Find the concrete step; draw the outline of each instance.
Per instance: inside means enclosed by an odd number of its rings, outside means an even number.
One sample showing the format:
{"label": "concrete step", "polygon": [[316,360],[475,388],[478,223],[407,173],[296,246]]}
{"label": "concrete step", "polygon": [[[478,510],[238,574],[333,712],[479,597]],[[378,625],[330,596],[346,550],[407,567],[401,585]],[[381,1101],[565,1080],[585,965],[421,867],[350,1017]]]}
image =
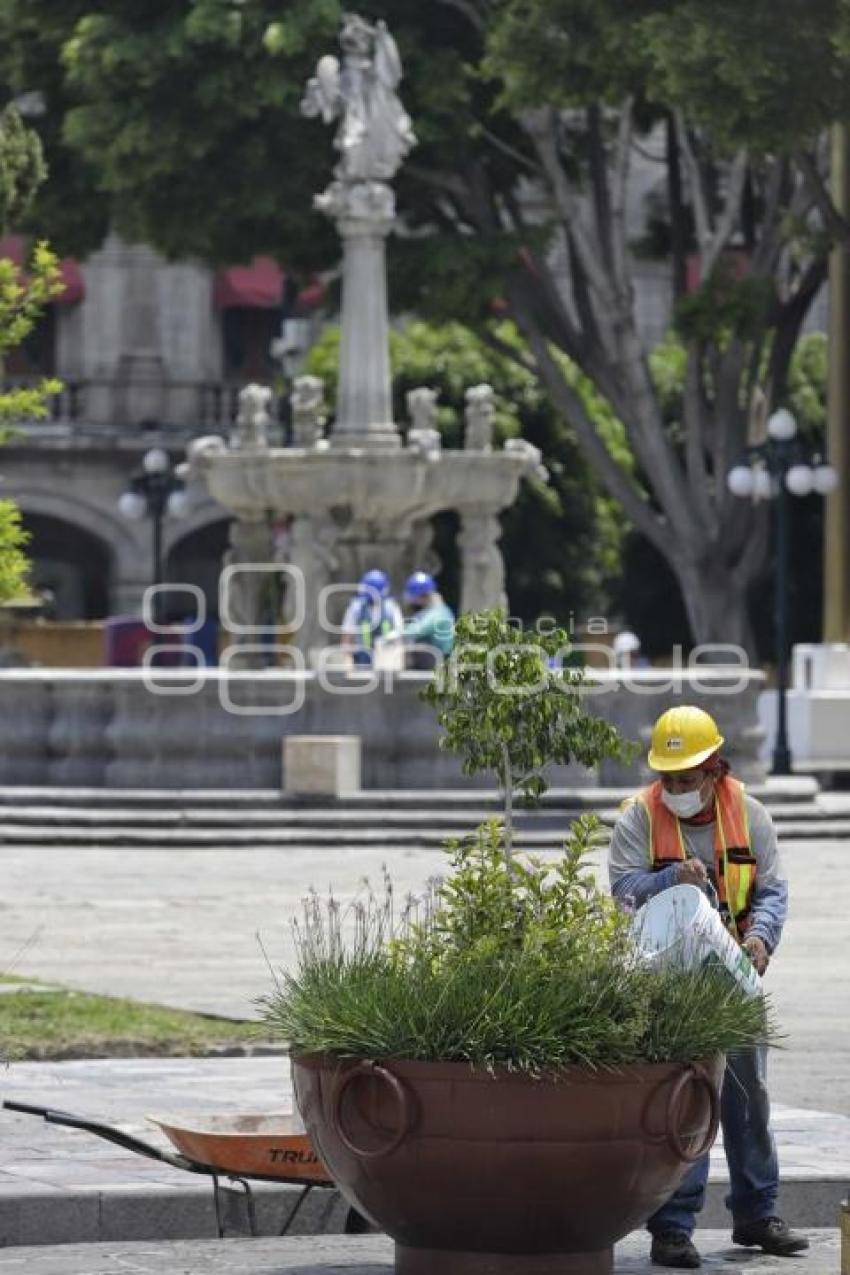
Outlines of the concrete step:
{"label": "concrete step", "polygon": [[[49,827],[11,828],[0,824],[0,846],[13,847],[31,846],[101,848],[105,847],[148,848],[232,849],[291,848],[312,846],[355,847],[441,846],[447,839],[464,837],[473,830],[474,825],[447,826],[437,829],[428,827],[396,828],[377,825],[369,827],[344,830],[332,828],[213,829],[154,830],[123,827],[63,828]],[[538,849],[560,849],[566,830],[538,830],[518,827],[515,838],[517,846]]]}
{"label": "concrete step", "polygon": [[[501,814],[501,799],[497,791],[478,789],[431,791],[365,791],[332,801],[289,798],[274,790],[239,790],[227,792],[0,787],[0,846],[152,847],[203,848],[325,846],[439,846],[447,838],[468,835],[481,821]],[[770,808],[781,840],[850,838],[850,794],[819,794],[815,783],[793,778],[772,781],[757,792]],[[547,793],[540,807],[516,811],[517,843],[530,849],[558,849],[573,818],[592,811],[609,827],[616,818],[626,789],[554,789]]]}
{"label": "concrete step", "polygon": [[[75,806],[59,804],[0,806],[0,823],[7,827],[121,827],[170,829],[185,827],[324,827],[342,829],[372,826],[377,823],[400,828],[415,827],[425,822],[432,827],[474,825],[501,814],[501,805],[495,803],[446,808],[442,803],[412,808],[386,808],[368,805],[347,808],[338,804],[310,807],[299,805],[247,809],[239,807],[227,809],[186,806],[143,808],[108,806]],[[850,825],[850,808],[846,813],[814,806],[791,805],[772,809],[772,816],[777,826],[830,825]],[[516,809],[516,818],[520,823],[557,826],[590,809],[566,805],[558,808],[550,805],[535,809]],[[619,807],[598,805],[591,811],[607,823],[614,822]]]}
{"label": "concrete step", "polygon": [[[284,821],[274,826],[247,827],[237,824],[212,827],[144,827],[131,824],[117,825],[106,822],[82,826],[67,824],[0,824],[0,847],[125,847],[129,849],[162,848],[226,849],[279,848],[314,846],[355,847],[441,846],[445,840],[470,835],[477,821],[431,821],[426,812],[420,821],[408,824],[391,823],[377,818],[361,826],[290,824]],[[781,842],[818,839],[831,840],[850,839],[850,820],[777,824],[777,834]],[[566,818],[552,826],[538,826],[520,821],[516,828],[516,845],[530,849],[560,849],[571,822]]]}
{"label": "concrete step", "polygon": [[[77,828],[97,827],[154,829],[207,828],[295,828],[300,827],[342,830],[371,827],[378,823],[402,829],[427,824],[435,828],[475,825],[500,813],[496,807],[447,810],[442,808],[386,811],[376,808],[342,810],[335,807],[308,809],[225,810],[189,808],[170,810],[141,810],[110,808],[70,808],[58,806],[8,808],[0,810],[0,825],[10,828],[46,827]],[[575,817],[576,811],[518,811],[517,819],[524,823],[563,825],[565,818]],[[615,811],[597,811],[601,815],[613,820]]]}
{"label": "concrete step", "polygon": [[[278,789],[123,789],[72,787],[0,786],[0,807],[46,806],[150,809],[218,808],[231,809],[307,809],[329,805],[325,798],[287,797]],[[378,808],[382,809],[499,808],[502,800],[496,788],[475,787],[470,784],[464,788],[432,790],[368,789],[336,799],[333,804],[336,809]],[[766,784],[751,787],[750,792],[772,810],[787,807],[818,808],[819,784],[812,778],[793,776],[769,779]],[[543,809],[616,809],[625,798],[633,794],[633,787],[587,787],[577,788],[550,788],[541,801]],[[839,798],[840,805],[850,813],[850,794],[827,794]]]}

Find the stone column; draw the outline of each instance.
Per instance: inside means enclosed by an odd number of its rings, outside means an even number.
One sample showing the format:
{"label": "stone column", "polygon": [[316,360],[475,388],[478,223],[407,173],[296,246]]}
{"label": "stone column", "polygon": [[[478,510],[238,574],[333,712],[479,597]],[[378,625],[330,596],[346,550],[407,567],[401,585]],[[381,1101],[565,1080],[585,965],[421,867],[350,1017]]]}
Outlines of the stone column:
{"label": "stone column", "polygon": [[461,529],[457,540],[461,557],[461,612],[469,612],[497,608],[507,610],[504,561],[498,543],[501,536],[501,526],[497,509],[461,510]]}
{"label": "stone column", "polygon": [[330,437],[331,446],[399,447],[400,437],[393,420],[389,355],[389,331],[386,280],[385,242],[394,222],[394,196],[391,188],[383,182],[364,182],[351,185],[335,181],[317,201],[319,208],[334,219],[344,245],[340,361],[336,418]]}
{"label": "stone column", "polygon": [[[283,622],[273,602],[280,585],[279,576],[273,571],[274,553],[270,521],[263,512],[251,518],[242,513],[230,524],[229,547],[224,556],[223,567],[246,567],[228,577],[221,587],[219,611],[221,626],[228,622],[236,626],[257,626]],[[227,646],[256,647],[267,641],[273,643],[283,639],[265,638],[262,633],[225,632]],[[240,655],[232,661],[231,667],[248,668],[265,667],[269,661],[258,649]],[[254,565],[258,570],[249,570]]]}
{"label": "stone column", "polygon": [[338,579],[339,559],[337,549],[338,532],[329,515],[323,511],[312,515],[301,515],[295,518],[292,529],[289,551],[289,564],[298,575],[298,581],[290,580],[287,584],[287,594],[284,604],[285,623],[294,626],[287,640],[305,655],[309,666],[314,658],[311,654],[328,645],[338,642],[338,637],[329,633],[322,623],[326,608],[320,596],[322,590]]}
{"label": "stone column", "polygon": [[442,567],[442,563],[433,546],[434,534],[434,525],[430,518],[416,520],[411,527],[410,534],[403,561],[403,573],[405,578],[414,571],[423,570],[434,576],[438,576]]}

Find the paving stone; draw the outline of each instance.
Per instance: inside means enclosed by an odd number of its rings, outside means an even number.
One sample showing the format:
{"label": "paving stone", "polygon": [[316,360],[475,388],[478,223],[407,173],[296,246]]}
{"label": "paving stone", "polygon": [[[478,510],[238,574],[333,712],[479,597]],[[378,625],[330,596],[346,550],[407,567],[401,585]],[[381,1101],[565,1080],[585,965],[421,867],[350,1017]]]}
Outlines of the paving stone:
{"label": "paving stone", "polygon": [[[321,1272],[344,1272],[348,1275],[392,1275],[392,1243],[384,1236],[343,1237],[299,1239],[211,1241],[123,1245],[103,1244],[0,1252],[0,1275],[317,1275]],[[704,1269],[722,1271],[729,1275],[830,1275],[838,1270],[839,1243],[837,1230],[809,1231],[811,1250],[798,1258],[775,1259],[752,1250],[736,1249],[710,1232],[697,1232],[695,1239],[704,1257]],[[615,1275],[657,1275],[658,1268],[648,1262],[648,1238],[642,1234],[631,1236],[615,1250]]]}

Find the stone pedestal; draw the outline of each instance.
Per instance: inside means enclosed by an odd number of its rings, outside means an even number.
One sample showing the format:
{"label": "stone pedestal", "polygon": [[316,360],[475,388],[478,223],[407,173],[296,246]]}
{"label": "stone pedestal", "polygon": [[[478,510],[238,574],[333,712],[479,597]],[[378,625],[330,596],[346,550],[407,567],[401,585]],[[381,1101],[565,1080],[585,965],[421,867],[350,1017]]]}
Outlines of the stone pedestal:
{"label": "stone pedestal", "polygon": [[308,795],[337,797],[361,791],[361,741],[359,735],[315,736],[290,735],[283,740],[283,792],[288,795]]}

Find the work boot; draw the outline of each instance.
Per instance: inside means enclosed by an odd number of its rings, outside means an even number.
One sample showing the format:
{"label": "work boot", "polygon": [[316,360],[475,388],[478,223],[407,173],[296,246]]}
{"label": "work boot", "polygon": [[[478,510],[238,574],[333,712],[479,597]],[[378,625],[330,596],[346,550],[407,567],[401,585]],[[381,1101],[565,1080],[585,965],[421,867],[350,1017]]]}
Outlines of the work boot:
{"label": "work boot", "polygon": [[669,1229],[653,1235],[651,1249],[651,1261],[655,1264],[669,1267],[695,1269],[701,1266],[701,1257],[687,1232],[676,1229]]}
{"label": "work boot", "polygon": [[734,1244],[750,1247],[759,1247],[767,1254],[779,1256],[790,1256],[809,1248],[809,1241],[802,1233],[791,1230],[786,1222],[776,1215],[763,1218],[734,1223],[732,1238]]}

